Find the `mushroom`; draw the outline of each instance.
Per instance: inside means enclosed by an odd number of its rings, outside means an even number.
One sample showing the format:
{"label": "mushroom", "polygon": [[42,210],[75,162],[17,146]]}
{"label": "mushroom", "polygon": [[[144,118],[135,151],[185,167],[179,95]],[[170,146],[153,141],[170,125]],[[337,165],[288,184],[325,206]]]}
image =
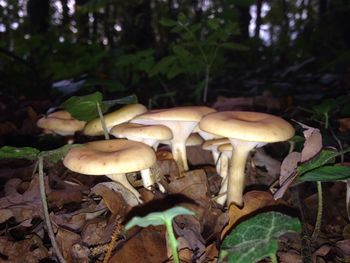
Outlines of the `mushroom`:
{"label": "mushroom", "polygon": [[[173,136],[171,130],[167,127],[163,125],[144,125],[133,123],[124,123],[115,126],[110,130],[110,134],[118,138],[126,138],[130,140],[137,141],[144,143],[152,147],[156,150],[160,140],[170,140]],[[150,189],[155,182],[155,180],[152,176],[149,170],[144,170],[140,172],[143,182],[144,188]]]}
{"label": "mushroom", "polygon": [[122,139],[114,139],[110,140],[105,140],[86,143],[79,147],[75,147],[69,150],[68,154],[64,158],[63,163],[67,168],[75,172],[88,175],[105,175],[111,179],[123,185],[136,196],[140,203],[142,202],[140,199],[140,195],[136,189],[127,181],[126,173],[141,171],[148,169],[156,162],[156,157],[152,148],[143,143]]}
{"label": "mushroom", "polygon": [[229,139],[225,138],[221,138],[217,139],[210,139],[203,143],[202,148],[202,149],[207,150],[212,152],[213,159],[215,164],[217,173],[222,177],[222,172],[223,172],[220,167],[221,165],[221,158],[219,158],[220,154],[219,155],[218,147],[223,144],[230,143]]}
{"label": "mushroom", "polygon": [[[109,132],[112,127],[119,124],[126,122],[127,122],[134,117],[147,111],[146,107],[141,104],[128,104],[130,105],[126,105],[119,109],[108,114],[104,115],[104,120],[106,124],[108,132]],[[84,130],[84,134],[88,135],[89,136],[96,136],[103,135],[103,128],[101,122],[102,121],[98,118],[95,119],[87,123]]]}
{"label": "mushroom", "polygon": [[224,112],[217,112],[206,115],[201,121],[199,125],[199,128],[207,132],[223,136],[228,138],[233,146],[230,169],[229,170],[228,180],[227,203],[234,203],[241,206],[243,202],[242,197],[244,188],[245,174],[245,166],[248,155],[251,150],[256,147],[261,147],[268,143],[283,141],[290,139],[294,134],[294,129],[291,124],[279,117],[268,114],[255,112],[233,111],[228,111]]}
{"label": "mushroom", "polygon": [[75,132],[82,130],[83,130],[86,123],[85,121],[80,121],[72,117],[70,113],[67,111],[58,111],[51,113],[41,118],[37,121],[37,126],[40,128],[44,129],[44,133],[54,133],[63,136],[73,136]]}
{"label": "mushroom", "polygon": [[147,125],[152,125],[159,124],[167,126],[171,130],[173,134],[173,138],[171,142],[172,153],[174,158],[178,165],[180,171],[187,171],[188,167],[186,151],[186,140],[203,116],[207,114],[216,111],[208,107],[200,106],[186,106],[184,107],[178,107],[166,109],[153,110],[133,118],[130,122],[142,124]]}

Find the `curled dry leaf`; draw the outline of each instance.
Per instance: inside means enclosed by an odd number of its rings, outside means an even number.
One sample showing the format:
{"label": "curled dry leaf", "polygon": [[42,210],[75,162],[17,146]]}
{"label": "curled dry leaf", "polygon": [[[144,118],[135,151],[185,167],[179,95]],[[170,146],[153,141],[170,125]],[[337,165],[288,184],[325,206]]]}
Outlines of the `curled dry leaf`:
{"label": "curled dry leaf", "polygon": [[286,252],[278,252],[278,257],[279,261],[277,262],[284,263],[302,263],[303,261],[301,255],[293,251],[290,251]]}
{"label": "curled dry leaf", "polygon": [[285,203],[281,200],[275,200],[270,192],[260,191],[251,191],[246,193],[243,197],[244,207],[240,208],[232,203],[230,206],[228,211],[229,215],[229,223],[223,230],[221,234],[221,239],[223,239],[226,234],[238,223],[240,219],[246,216],[255,212],[260,209],[269,207],[273,208],[272,207],[283,204]]}
{"label": "curled dry leaf", "polygon": [[115,182],[103,182],[105,183],[100,183],[95,186],[90,190],[92,194],[100,195],[103,199],[106,205],[110,211],[114,214],[119,214],[124,215],[130,206],[137,206],[138,202],[136,197],[122,185]]}

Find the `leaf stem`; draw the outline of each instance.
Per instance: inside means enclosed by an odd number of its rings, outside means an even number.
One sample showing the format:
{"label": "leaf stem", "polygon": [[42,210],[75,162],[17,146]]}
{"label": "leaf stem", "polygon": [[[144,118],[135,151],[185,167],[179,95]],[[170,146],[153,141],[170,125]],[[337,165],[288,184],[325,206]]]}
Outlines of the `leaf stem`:
{"label": "leaf stem", "polygon": [[43,166],[43,156],[39,156],[38,159],[38,164],[39,182],[39,186],[42,205],[42,207],[44,215],[44,219],[50,240],[52,244],[52,246],[59,260],[59,262],[64,263],[66,262],[61,253],[58,247],[58,245],[56,241],[54,233],[50,219],[48,211],[48,207],[46,198],[45,189],[44,177]]}
{"label": "leaf stem", "polygon": [[179,259],[177,250],[178,244],[178,243],[175,236],[172,225],[172,221],[168,219],[165,219],[164,222],[165,222],[166,230],[168,235],[170,246],[172,251],[173,259],[174,263],[179,263]]}
{"label": "leaf stem", "polygon": [[108,140],[110,139],[107,127],[105,121],[101,108],[99,103],[97,101],[96,105],[98,113],[101,123],[104,134],[105,139]]}
{"label": "leaf stem", "polygon": [[314,241],[316,240],[320,232],[321,225],[323,212],[323,198],[322,189],[322,185],[321,181],[317,181],[316,184],[317,182],[318,200],[318,205],[317,216],[314,230],[311,237],[311,240]]}

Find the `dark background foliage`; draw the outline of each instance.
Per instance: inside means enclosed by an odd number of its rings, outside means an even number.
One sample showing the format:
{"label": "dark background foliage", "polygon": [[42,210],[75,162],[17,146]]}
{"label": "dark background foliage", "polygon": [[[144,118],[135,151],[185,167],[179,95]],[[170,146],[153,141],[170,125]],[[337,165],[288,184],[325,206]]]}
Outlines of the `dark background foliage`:
{"label": "dark background foliage", "polygon": [[[274,1],[254,0],[199,0],[191,1],[131,0],[127,1],[99,0],[0,0],[0,82],[2,94],[22,95],[36,97],[49,97],[58,101],[68,95],[62,89],[78,95],[98,90],[106,97],[116,97],[135,93],[144,104],[155,107],[214,102],[218,95],[232,96],[256,95],[267,89],[278,94],[303,92],[305,83],[315,85],[330,85],[346,74],[350,59],[350,22],[350,1],[310,0],[278,0]],[[330,93],[337,97],[337,89],[332,89]],[[331,96],[325,92],[323,96]]]}

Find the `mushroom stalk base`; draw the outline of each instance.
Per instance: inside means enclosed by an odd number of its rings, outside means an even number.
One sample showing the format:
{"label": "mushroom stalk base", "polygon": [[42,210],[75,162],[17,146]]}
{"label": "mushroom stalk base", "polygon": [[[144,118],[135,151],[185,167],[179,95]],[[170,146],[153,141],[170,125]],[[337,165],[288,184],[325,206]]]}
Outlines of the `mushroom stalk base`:
{"label": "mushroom stalk base", "polygon": [[121,184],[122,185],[134,195],[137,199],[139,203],[143,203],[141,199],[141,195],[140,194],[130,183],[127,178],[126,174],[108,174],[110,175],[105,175],[114,181]]}
{"label": "mushroom stalk base", "polygon": [[188,168],[187,158],[186,147],[184,143],[174,143],[173,141],[172,146],[172,154],[175,161],[177,162],[180,172],[187,171],[188,171],[189,167]]}

